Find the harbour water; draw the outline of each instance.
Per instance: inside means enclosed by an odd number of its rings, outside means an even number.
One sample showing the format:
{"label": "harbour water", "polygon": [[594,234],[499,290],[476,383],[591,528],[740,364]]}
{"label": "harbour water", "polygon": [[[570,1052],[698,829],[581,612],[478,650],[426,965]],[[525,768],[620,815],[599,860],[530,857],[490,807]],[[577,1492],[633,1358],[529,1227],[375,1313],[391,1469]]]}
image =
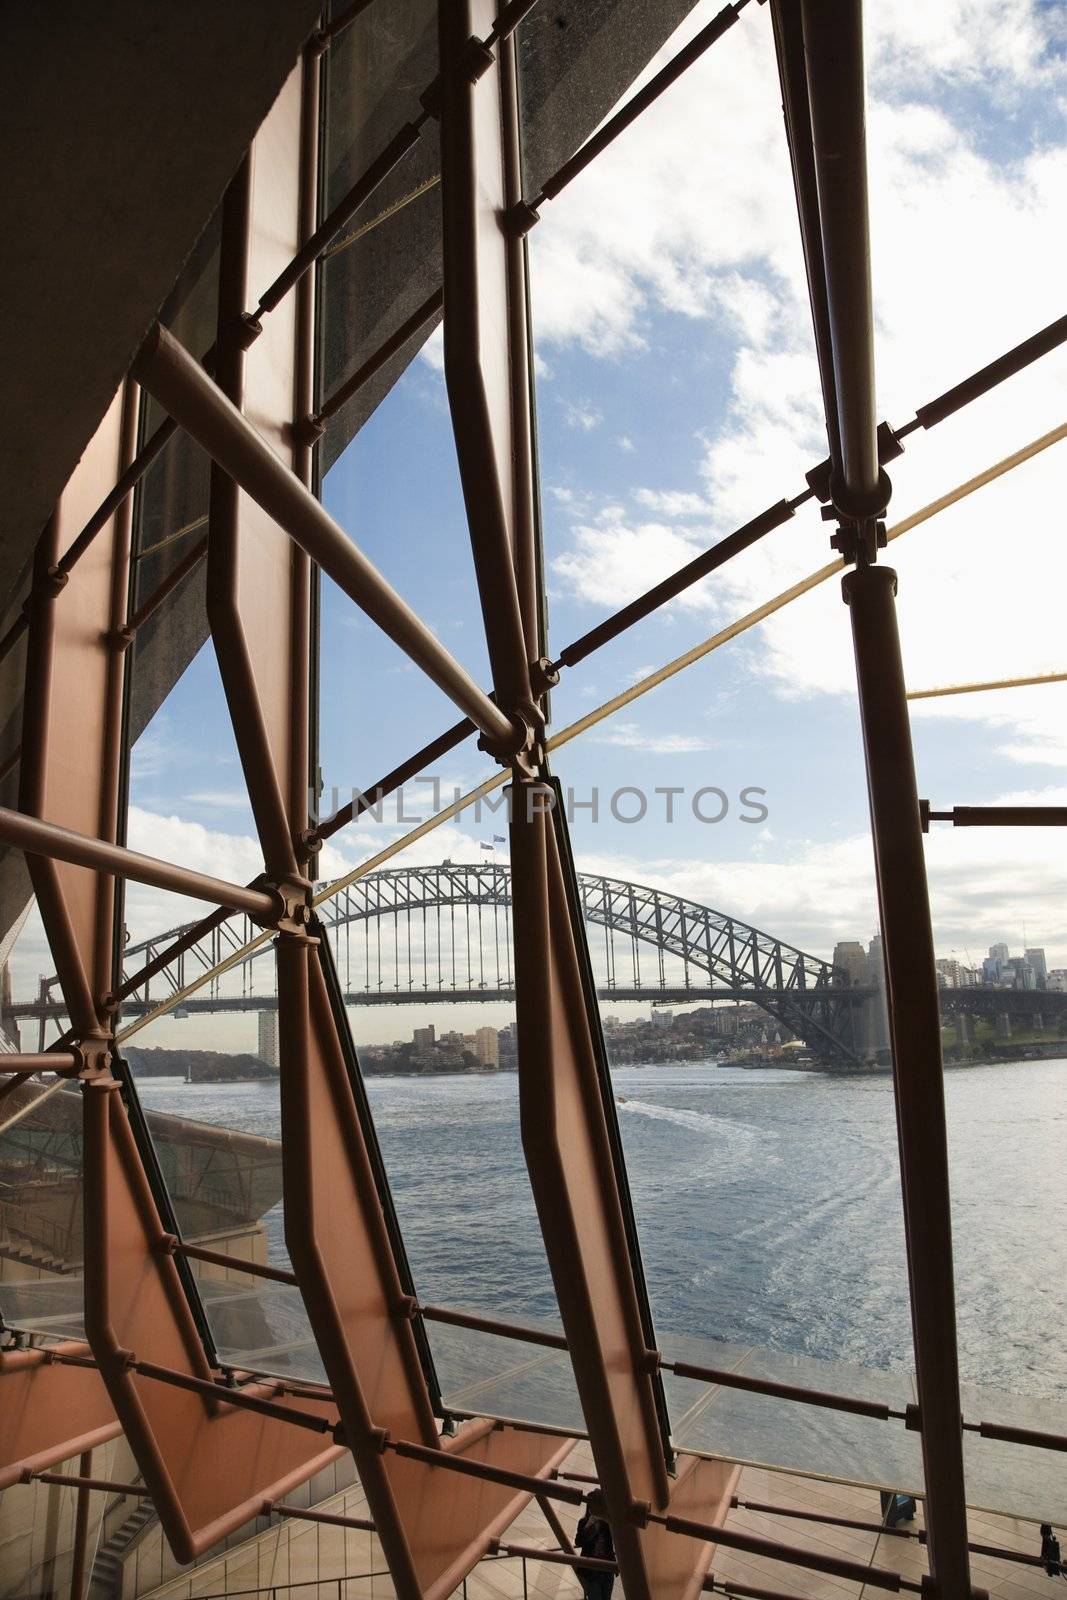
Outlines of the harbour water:
{"label": "harbour water", "polygon": [[[614,1075],[618,1112],[657,1331],[664,1346],[672,1335],[755,1346],[788,1355],[905,1373],[911,1366],[910,1327],[891,1081],[888,1075],[840,1078],[818,1073],[707,1064],[618,1068]],[[1067,1060],[952,1068],[946,1074],[952,1180],[961,1368],[964,1380],[1033,1397],[1067,1401],[1067,1248],[1062,1223],[1067,1195]],[[369,1095],[418,1292],[423,1299],[528,1320],[554,1321],[555,1304],[521,1153],[514,1074],[369,1078]],[[139,1085],[144,1106],[275,1138],[280,1130],[277,1084],[185,1085],[174,1080],[146,1080]],[[266,1218],[272,1259],[285,1259],[281,1207]]]}

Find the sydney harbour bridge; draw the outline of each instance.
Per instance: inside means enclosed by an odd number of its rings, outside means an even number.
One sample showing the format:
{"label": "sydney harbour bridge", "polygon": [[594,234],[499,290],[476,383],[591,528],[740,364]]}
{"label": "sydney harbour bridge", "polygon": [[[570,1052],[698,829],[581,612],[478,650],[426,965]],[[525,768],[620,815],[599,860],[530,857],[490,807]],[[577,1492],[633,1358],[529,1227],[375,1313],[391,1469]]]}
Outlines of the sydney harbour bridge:
{"label": "sydney harbour bridge", "polygon": [[[748,1001],[760,1007],[784,1030],[802,1040],[817,1061],[840,1069],[861,1066],[872,1045],[871,1011],[883,1009],[880,988],[854,984],[842,969],[709,906],[644,885],[593,874],[577,875],[594,977],[602,1001]],[[509,1002],[514,997],[510,867],[495,861],[402,867],[369,872],[324,901],[319,912],[346,1004],[354,1006]],[[244,916],[233,916],[179,954],[123,1003],[123,1017],[145,1016],[179,996],[173,1014],[270,1010],[276,1003],[273,949],[268,941],[244,951],[260,930]],[[1067,996],[968,989],[942,992],[943,1011],[996,1015],[1060,1014]],[[124,973],[138,973],[179,940],[184,928],[176,927],[125,948]],[[56,978],[42,979],[37,1000],[16,1005],[11,1012],[20,1020],[57,1018],[63,1013]],[[216,974],[199,987],[193,987],[208,971]]]}

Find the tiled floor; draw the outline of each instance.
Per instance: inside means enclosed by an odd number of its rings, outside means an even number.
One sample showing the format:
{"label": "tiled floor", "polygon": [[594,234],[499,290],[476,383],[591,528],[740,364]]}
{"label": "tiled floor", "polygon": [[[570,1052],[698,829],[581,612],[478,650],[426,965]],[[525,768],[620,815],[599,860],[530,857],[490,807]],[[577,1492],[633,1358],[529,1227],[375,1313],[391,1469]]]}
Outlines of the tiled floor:
{"label": "tiled floor", "polygon": [[[155,1592],[182,1600],[252,1591],[269,1600],[389,1600],[393,1593],[375,1537],[292,1522]],[[779,1509],[732,1509],[726,1526],[778,1541],[797,1550],[835,1556],[919,1580],[926,1570],[925,1547],[917,1540],[789,1517],[787,1509],[876,1522],[881,1521],[877,1491],[749,1466],[742,1471],[737,1497]],[[815,1600],[871,1600],[887,1591],[871,1583],[837,1578],[793,1564],[745,1554],[719,1546],[711,1570],[718,1580]],[[466,1580],[467,1600],[572,1600],[582,1592],[574,1572],[567,1567],[530,1559],[484,1560]],[[1047,1577],[1039,1568],[976,1555],[972,1559],[973,1580],[995,1600],[1026,1600],[1065,1593],[1062,1579]],[[1039,1542],[1036,1524],[976,1511],[969,1520],[971,1541],[1035,1555]],[[549,1525],[536,1504],[529,1505],[508,1531],[507,1542],[550,1549],[557,1547]],[[358,1485],[321,1507],[356,1517],[367,1513]],[[567,1464],[576,1473],[593,1472],[588,1446],[579,1443]],[[560,1523],[572,1535],[579,1514],[575,1509],[557,1504]]]}

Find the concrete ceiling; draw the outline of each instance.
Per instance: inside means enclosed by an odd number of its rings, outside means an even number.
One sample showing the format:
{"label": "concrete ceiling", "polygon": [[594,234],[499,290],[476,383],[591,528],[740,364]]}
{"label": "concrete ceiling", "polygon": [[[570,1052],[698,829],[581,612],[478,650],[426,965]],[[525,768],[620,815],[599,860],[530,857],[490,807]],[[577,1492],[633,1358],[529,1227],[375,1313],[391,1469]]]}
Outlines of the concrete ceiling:
{"label": "concrete ceiling", "polygon": [[7,600],[28,557],[31,545],[246,148],[317,20],[321,0],[182,0],[176,4],[137,0],[9,0],[0,10],[0,146],[3,150],[5,209],[0,272],[0,302],[4,309],[4,358],[0,365],[0,410],[5,462],[0,480],[0,607]]}

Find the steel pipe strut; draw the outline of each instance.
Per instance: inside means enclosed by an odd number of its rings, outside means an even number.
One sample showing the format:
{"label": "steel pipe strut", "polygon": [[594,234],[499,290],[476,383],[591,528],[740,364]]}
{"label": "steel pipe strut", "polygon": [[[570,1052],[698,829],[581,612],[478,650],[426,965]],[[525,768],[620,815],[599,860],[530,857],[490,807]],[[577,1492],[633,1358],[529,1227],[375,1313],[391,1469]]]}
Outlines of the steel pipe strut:
{"label": "steel pipe strut", "polygon": [[318,227],[261,297],[252,317],[257,318],[274,310],[290,290],[315,263],[326,247],[346,223],[374,192],[413,146],[417,143],[426,117],[424,113],[416,122],[404,124]]}
{"label": "steel pipe strut", "polygon": [[558,667],[572,667],[724,564],[791,519],[795,513],[791,502],[781,500],[729,535],[610,616],[564,649],[554,664]]}
{"label": "steel pipe strut", "polygon": [[985,366],[935,399],[917,409],[916,424],[927,430],[989,391],[1067,341],[1067,314]]}
{"label": "steel pipe strut", "polygon": [[173,1253],[192,1259],[234,1270],[240,1273],[291,1286],[298,1285],[295,1274],[287,1270],[240,1258],[228,1256],[224,1253],[173,1238],[169,1242],[169,1248]]}
{"label": "steel pipe strut", "polygon": [[728,1387],[885,1421],[904,1418],[904,1413],[891,1408],[886,1404],[857,1397],[801,1387],[732,1371],[705,1367],[666,1359],[661,1362],[663,1370],[674,1372],[677,1376]]}
{"label": "steel pipe strut", "polygon": [[865,756],[886,981],[923,1460],[932,1583],[943,1600],[965,1600],[971,1596],[954,1289],[948,1165],[938,992],[919,806],[895,607],[896,574],[888,567],[865,566],[846,574],[842,592],[850,609]]}
{"label": "steel pipe strut", "polygon": [[48,1471],[28,1473],[28,1481],[37,1481],[49,1484],[146,1499],[151,1499],[151,1494],[144,1484],[136,1484],[100,1479],[85,1475],[71,1475]]}
{"label": "steel pipe strut", "polygon": [[752,1534],[676,1516],[661,1516],[653,1513],[651,1520],[661,1523],[671,1533],[712,1542],[733,1549],[821,1572],[860,1584],[900,1593],[902,1589],[920,1593],[922,1586],[890,1570],[793,1546]]}
{"label": "steel pipe strut", "polygon": [[296,478],[182,345],[157,323],[133,363],[135,377],[211,456],[461,709],[494,746],[513,751],[520,740],[511,721],[476,684],[300,481]]}
{"label": "steel pipe strut", "polygon": [[424,1319],[483,1332],[499,1337],[510,1338],[526,1343],[564,1351],[568,1348],[565,1336],[541,1329],[531,1328],[461,1311],[429,1305],[419,1305],[418,1310]]}
{"label": "steel pipe strut", "polygon": [[543,184],[539,195],[531,203],[530,209],[535,211],[545,200],[553,199],[646,110],[669,87],[736,23],[747,0],[735,0],[721,11],[640,90],[606,122]]}
{"label": "steel pipe strut", "polygon": [[280,908],[274,896],[266,892],[226,882],[27,815],[9,808],[0,807],[0,839],[28,853],[64,861],[113,876],[209,901],[249,915],[258,920],[274,920]]}
{"label": "steel pipe strut", "polygon": [[73,1075],[82,1069],[83,1059],[77,1052],[56,1050],[33,1053],[0,1053],[0,1074],[23,1075],[29,1076],[42,1071],[49,1071],[62,1075]]}
{"label": "steel pipe strut", "polygon": [[1067,826],[1067,807],[1043,806],[957,806],[948,811],[932,811],[925,800],[920,805],[924,833],[930,821],[950,822],[956,827],[997,826]]}
{"label": "steel pipe strut", "polygon": [[443,309],[443,289],[437,288],[396,330],[385,339],[380,347],[346,380],[323,402],[309,420],[312,425],[321,425],[332,417],[424,327]]}
{"label": "steel pipe strut", "polygon": [[534,1477],[464,1457],[444,1450],[411,1442],[387,1440],[384,1446],[400,1456],[491,1483],[511,1487],[536,1497],[541,1495],[573,1505],[582,1505],[587,1497],[582,1491],[568,1488],[556,1481]]}
{"label": "steel pipe strut", "polygon": [[866,152],[865,98],[861,0],[801,0],[811,125],[840,445],[839,482],[834,485],[833,501],[841,512],[870,517],[883,511],[885,497],[880,496],[874,373],[873,324]]}
{"label": "steel pipe strut", "polygon": [[353,1517],[306,1508],[291,1507],[283,1503],[267,1502],[264,1506],[264,1514],[336,1526],[351,1528],[361,1531],[376,1532],[376,1526],[372,1519]]}
{"label": "steel pipe strut", "polygon": [[337,1425],[328,1418],[290,1408],[273,1401],[209,1379],[203,1379],[153,1363],[134,1361],[131,1369],[141,1376],[198,1394],[219,1403],[253,1411],[272,1419],[322,1434],[335,1433]]}

